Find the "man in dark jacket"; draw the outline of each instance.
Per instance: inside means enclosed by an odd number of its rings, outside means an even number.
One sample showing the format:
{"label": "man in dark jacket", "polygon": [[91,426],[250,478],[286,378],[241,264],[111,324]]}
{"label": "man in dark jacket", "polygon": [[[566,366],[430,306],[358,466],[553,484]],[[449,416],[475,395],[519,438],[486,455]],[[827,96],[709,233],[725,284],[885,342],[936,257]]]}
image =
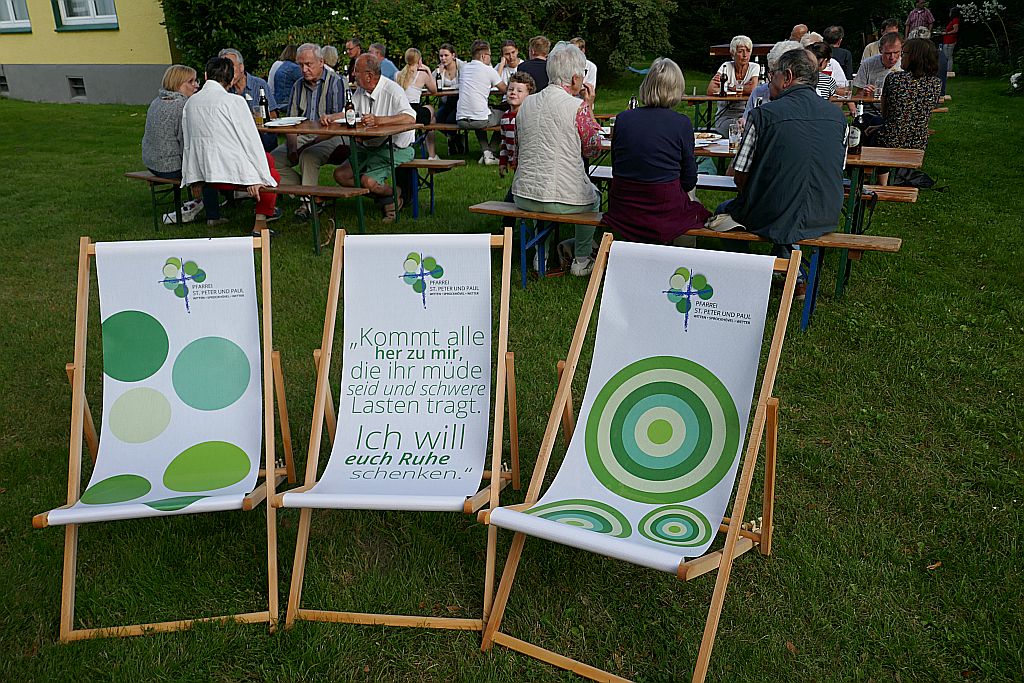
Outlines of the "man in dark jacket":
{"label": "man in dark jacket", "polygon": [[794,243],[835,230],[843,202],[843,167],[845,156],[846,119],[839,108],[818,96],[814,88],[817,77],[817,60],[804,48],[783,53],[770,81],[771,102],[751,110],[734,164],[738,197],[721,205],[707,226],[725,231],[738,224],[771,240],[776,246],[774,254],[788,258]]}

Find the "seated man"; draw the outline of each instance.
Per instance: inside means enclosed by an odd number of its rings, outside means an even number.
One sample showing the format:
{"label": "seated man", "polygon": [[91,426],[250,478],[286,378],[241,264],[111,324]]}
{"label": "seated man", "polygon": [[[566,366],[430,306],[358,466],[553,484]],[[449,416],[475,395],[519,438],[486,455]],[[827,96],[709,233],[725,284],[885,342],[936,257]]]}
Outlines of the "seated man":
{"label": "seated man", "polygon": [[[226,48],[219,51],[218,56],[231,60],[234,66],[234,79],[228,87],[228,91],[241,96],[245,99],[250,111],[255,110],[258,106],[259,98],[261,90],[266,94],[271,114],[270,118],[277,118],[277,111],[278,106],[272,89],[265,80],[246,71],[242,55],[238,50],[231,48]],[[277,145],[277,135],[269,133],[260,134],[265,151],[272,151]]]}
{"label": "seated man", "polygon": [[[596,91],[597,83],[597,66],[587,58],[586,62],[585,83],[590,84]],[[570,40],[569,42],[577,46],[584,54],[586,57],[586,41],[581,37],[577,37]]]}
{"label": "seated man", "polygon": [[827,27],[823,33],[824,42],[828,43],[832,48],[832,56],[838,62],[844,73],[848,78],[852,78],[853,71],[853,57],[851,52],[847,49],[840,46],[846,33],[842,26],[834,25]]}
{"label": "seated man", "polygon": [[[901,71],[901,54],[904,40],[899,33],[891,32],[883,35],[879,40],[881,53],[863,61],[853,82],[854,86],[865,93],[879,98],[885,80],[889,73]],[[869,103],[865,105],[865,115],[869,117],[869,125],[881,125],[881,113],[879,104]]]}
{"label": "seated man", "polygon": [[499,164],[496,153],[500,134],[494,132],[489,142],[486,132],[480,129],[498,125],[502,111],[489,106],[488,100],[492,86],[503,94],[508,87],[491,64],[491,56],[489,43],[478,39],[473,44],[471,50],[472,60],[464,65],[459,72],[459,98],[456,111],[456,123],[460,129],[476,130],[476,135],[482,149],[481,164],[494,165]]}
{"label": "seated man", "polygon": [[[708,228],[726,231],[738,224],[772,241],[776,246],[772,253],[788,259],[793,243],[835,230],[843,202],[843,167],[846,150],[846,119],[839,107],[818,97],[815,89],[819,64],[812,54],[803,48],[786,52],[780,56],[770,82],[771,102],[751,110],[734,164],[738,196],[718,206],[717,215],[708,220]],[[806,291],[806,283],[798,284],[798,298]]]}
{"label": "seated man", "polygon": [[209,184],[218,189],[243,189],[257,200],[254,234],[281,215],[280,209],[275,210],[276,194],[259,192],[263,187],[276,187],[280,179],[269,154],[264,151],[250,110],[242,99],[226,90],[234,79],[234,66],[231,60],[217,56],[206,64],[206,82],[201,90],[187,100],[182,115],[183,152],[182,165],[182,187],[200,183]]}
{"label": "seated man", "polygon": [[390,59],[386,58],[386,46],[380,43],[374,43],[369,46],[368,53],[376,57],[379,63],[382,76],[394,81],[398,71],[397,67]]}
{"label": "seated man", "polygon": [[[351,95],[355,110],[362,114],[362,124],[368,128],[393,124],[415,124],[416,115],[402,87],[392,80],[382,77],[379,63],[373,55],[364,54],[357,59],[354,72],[358,89]],[[391,183],[395,167],[414,158],[416,152],[412,146],[415,136],[414,129],[390,137],[393,157],[386,144],[389,138],[364,138],[354,144],[359,144],[358,156],[361,167],[361,186],[366,188],[383,203],[383,223],[393,223],[403,204],[398,190],[398,204],[393,203]],[[350,160],[335,169],[334,178],[341,186],[355,186],[353,171]],[[322,122],[326,124],[343,116],[325,116]]]}
{"label": "seated man", "polygon": [[[861,64],[871,57],[879,55],[881,50],[880,45],[880,39],[869,43],[864,48],[861,57]],[[890,33],[898,33],[900,28],[899,23],[895,18],[888,18],[883,21],[881,31],[883,36]]]}
{"label": "seated man", "polygon": [[[343,113],[346,101],[344,79],[325,67],[321,46],[307,42],[297,49],[297,61],[304,77],[293,84],[288,115],[303,117],[310,121],[318,121],[331,114]],[[273,150],[272,155],[279,170],[284,184],[318,185],[321,167],[345,140],[340,136],[325,136],[285,134],[286,142]],[[306,219],[311,215],[308,203],[304,202],[295,213],[297,218]],[[301,176],[292,168],[296,164],[301,168]]]}

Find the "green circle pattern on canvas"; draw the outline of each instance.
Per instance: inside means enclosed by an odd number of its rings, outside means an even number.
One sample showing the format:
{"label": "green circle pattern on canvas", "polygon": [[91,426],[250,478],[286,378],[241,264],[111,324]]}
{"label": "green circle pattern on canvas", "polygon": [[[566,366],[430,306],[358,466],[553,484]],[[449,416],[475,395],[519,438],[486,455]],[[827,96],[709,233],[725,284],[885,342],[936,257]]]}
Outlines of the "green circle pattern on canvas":
{"label": "green circle pattern on canvas", "polygon": [[105,374],[114,379],[124,382],[135,382],[148,378],[157,372],[165,362],[168,352],[168,336],[162,325],[152,316],[139,310],[127,310],[110,315],[102,324],[103,352],[103,367]]}
{"label": "green circle pattern on canvas", "polygon": [[597,479],[611,491],[628,499],[646,503],[671,503],[689,500],[709,491],[723,479],[737,457],[741,437],[738,413],[729,391],[713,373],[693,361],[671,356],[658,356],[637,361],[617,372],[603,387],[594,401],[587,423],[585,439],[588,462]]}
{"label": "green circle pattern on canvas", "polygon": [[249,458],[243,450],[234,444],[222,441],[208,441],[196,444],[183,451],[174,458],[165,470],[163,477],[164,486],[171,490],[186,493],[215,490],[233,485],[244,479],[249,473],[251,465]]}
{"label": "green circle pattern on canvas", "polygon": [[681,547],[698,547],[711,540],[714,531],[706,516],[699,511],[690,507],[679,505],[670,505],[657,508],[643,517],[638,524],[638,532],[647,538],[656,542]]}
{"label": "green circle pattern on canvas", "polygon": [[600,501],[584,499],[570,499],[537,506],[527,511],[529,514],[586,530],[622,538],[629,537],[632,533],[632,528],[627,518],[619,511]]}
{"label": "green circle pattern on canvas", "polygon": [[127,391],[115,400],[110,410],[108,423],[114,436],[126,443],[144,443],[158,437],[167,427],[171,418],[171,406],[163,394],[157,390],[146,387],[137,387]]}
{"label": "green circle pattern on canvas", "polygon": [[239,399],[248,387],[251,375],[251,368],[244,351],[235,343],[225,338],[212,336],[198,339],[187,345],[178,355],[173,364],[172,380],[175,391],[180,399],[187,405],[198,410],[209,411],[225,408]]}
{"label": "green circle pattern on canvas", "polygon": [[89,487],[81,497],[81,502],[90,505],[96,505],[122,503],[144,496],[152,489],[149,481],[141,476],[130,474],[123,474],[107,478]]}
{"label": "green circle pattern on canvas", "polygon": [[199,495],[197,496],[185,496],[169,498],[146,503],[147,506],[159,511],[170,512],[180,510],[199,500],[206,498],[208,496]]}

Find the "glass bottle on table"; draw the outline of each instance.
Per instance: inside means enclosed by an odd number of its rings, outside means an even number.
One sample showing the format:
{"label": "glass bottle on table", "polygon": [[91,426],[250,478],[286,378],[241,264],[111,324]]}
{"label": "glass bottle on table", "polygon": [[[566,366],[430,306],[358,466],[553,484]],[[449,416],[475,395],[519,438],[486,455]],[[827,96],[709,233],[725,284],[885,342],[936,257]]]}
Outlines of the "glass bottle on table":
{"label": "glass bottle on table", "polygon": [[848,154],[854,156],[860,156],[864,140],[866,133],[867,123],[864,114],[864,103],[858,103],[857,108],[857,114],[849,127],[847,141]]}
{"label": "glass bottle on table", "polygon": [[349,128],[354,128],[356,124],[356,112],[352,100],[350,99],[346,102],[344,115],[346,126]]}
{"label": "glass bottle on table", "polygon": [[723,66],[722,70],[720,73],[720,80],[719,97],[726,97],[727,95],[726,83],[727,79],[727,72],[725,67]]}
{"label": "glass bottle on table", "polygon": [[259,91],[258,106],[258,111],[257,122],[262,124],[270,120],[270,114],[269,101],[264,88],[261,87]]}

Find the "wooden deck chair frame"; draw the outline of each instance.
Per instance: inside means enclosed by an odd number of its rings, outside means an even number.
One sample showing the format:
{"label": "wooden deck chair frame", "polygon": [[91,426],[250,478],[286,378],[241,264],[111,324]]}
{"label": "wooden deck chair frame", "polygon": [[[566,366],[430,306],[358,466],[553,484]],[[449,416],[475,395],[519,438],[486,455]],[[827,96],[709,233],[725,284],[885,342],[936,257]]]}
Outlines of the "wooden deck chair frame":
{"label": "wooden deck chair frame", "polygon": [[[718,532],[726,534],[723,549],[680,563],[677,572],[678,579],[688,580],[717,569],[718,574],[692,679],[696,683],[705,679],[734,558],[756,547],[764,555],[770,554],[771,546],[779,406],[779,401],[772,393],[792,303],[801,254],[796,250],[790,259],[776,259],[773,270],[787,273],[751,430],[741,462],[742,467],[730,517],[723,518]],[[509,507],[514,510],[525,511],[538,500],[559,428],[563,428],[567,445],[571,439],[574,426],[571,387],[606,267],[612,237],[608,233],[603,238],[566,361],[559,363],[559,384],[524,504]],[[481,649],[487,651],[496,643],[594,680],[624,682],[624,678],[508,635],[499,631],[527,535],[516,531],[504,568],[490,617],[485,626]],[[766,440],[765,475],[761,526],[752,529],[744,528],[743,518],[762,437]],[[492,507],[479,513],[480,521],[488,523]]]}
{"label": "wooden deck chair frame", "polygon": [[[261,251],[263,415],[265,463],[259,474],[263,479],[244,500],[242,510],[251,510],[266,498],[274,494],[276,485],[286,478],[295,482],[295,470],[279,352],[272,349],[272,319],[269,232],[263,229],[260,237],[253,237],[253,249]],[[276,629],[279,614],[278,601],[276,510],[268,504],[266,509],[268,581],[268,610],[255,612],[123,626],[75,629],[74,620],[79,524],[67,524],[65,531],[59,635],[61,643],[101,637],[121,637],[188,629],[195,623],[217,621],[235,621],[247,623],[268,623],[272,631]],[[80,238],[78,263],[74,361],[66,366],[72,390],[71,425],[67,495],[67,507],[73,506],[80,499],[83,438],[94,464],[99,450],[99,437],[84,393],[91,264],[90,258],[95,256],[95,246],[88,236]],[[282,465],[275,462],[275,432],[274,401],[276,395],[285,460]],[[33,517],[33,527],[40,528],[48,527],[47,512]],[[273,471],[275,476],[266,477],[268,471]]]}
{"label": "wooden deck chair frame", "polygon": [[[491,249],[502,249],[502,266],[494,411],[492,426],[492,469],[483,471],[483,477],[490,482],[465,502],[464,513],[473,515],[486,505],[496,506],[500,491],[510,484],[519,491],[520,483],[514,354],[507,351],[512,235],[511,228],[490,238]],[[312,508],[301,509],[286,617],[285,628],[291,628],[297,619],[356,624],[482,631],[493,602],[497,536],[494,527],[488,529],[482,618],[450,618],[306,609],[300,606],[308,551]],[[329,378],[331,354],[334,340],[343,264],[345,232],[340,229],[336,234],[328,300],[321,346],[313,353],[317,374],[316,393],[304,485],[291,491],[298,494],[316,485],[322,434],[325,427],[332,443],[337,429]],[[510,471],[501,468],[506,397],[509,415]],[[273,505],[282,506],[283,494],[277,494],[272,500]]]}

